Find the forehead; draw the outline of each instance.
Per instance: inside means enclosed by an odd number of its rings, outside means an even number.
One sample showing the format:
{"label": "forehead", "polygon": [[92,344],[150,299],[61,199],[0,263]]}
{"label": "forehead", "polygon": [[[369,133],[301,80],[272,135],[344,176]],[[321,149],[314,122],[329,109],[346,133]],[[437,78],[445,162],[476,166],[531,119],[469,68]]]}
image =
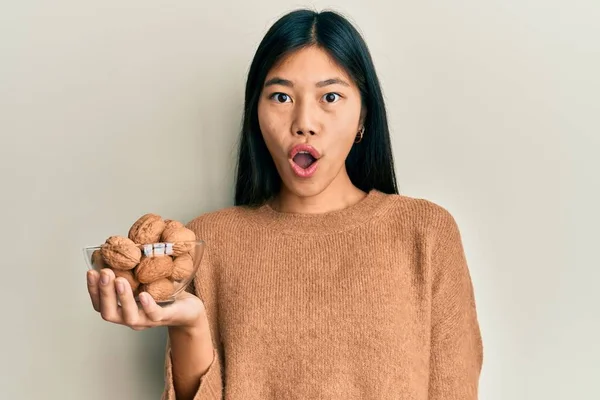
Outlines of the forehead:
{"label": "forehead", "polygon": [[346,72],[327,52],[316,46],[311,46],[291,53],[274,65],[267,75],[266,79],[277,77],[290,80],[296,83],[303,84],[301,83],[311,84],[333,78],[342,78],[347,82],[354,86],[350,77]]}

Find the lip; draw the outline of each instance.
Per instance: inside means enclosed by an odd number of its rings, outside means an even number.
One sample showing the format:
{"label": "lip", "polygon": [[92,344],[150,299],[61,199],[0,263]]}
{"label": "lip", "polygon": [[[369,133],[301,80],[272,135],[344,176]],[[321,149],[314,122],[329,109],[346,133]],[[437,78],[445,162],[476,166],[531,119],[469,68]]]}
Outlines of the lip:
{"label": "lip", "polygon": [[305,151],[311,154],[311,156],[317,160],[321,157],[320,153],[312,146],[307,144],[299,144],[292,147],[289,152],[289,158],[292,159],[301,151]]}
{"label": "lip", "polygon": [[300,177],[301,178],[309,178],[314,175],[317,169],[319,160],[317,160],[311,164],[308,168],[304,169],[302,168],[293,161],[293,159],[290,159],[289,161],[292,169],[296,176]]}
{"label": "lip", "polygon": [[[307,144],[299,144],[292,147],[289,152],[289,161],[292,169],[296,176],[303,178],[309,178],[314,175],[317,169],[320,157],[321,157],[320,153],[312,146]],[[315,160],[309,167],[305,169],[296,164],[292,159],[301,151],[308,152]]]}

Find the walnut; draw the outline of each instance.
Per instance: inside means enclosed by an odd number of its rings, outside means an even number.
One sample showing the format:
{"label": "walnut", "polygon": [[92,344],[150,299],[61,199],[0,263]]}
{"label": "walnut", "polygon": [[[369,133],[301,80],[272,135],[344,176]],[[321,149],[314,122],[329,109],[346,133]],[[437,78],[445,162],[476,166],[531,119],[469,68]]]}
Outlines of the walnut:
{"label": "walnut", "polygon": [[91,262],[94,269],[99,270],[103,269],[108,267],[104,260],[100,249],[93,251],[91,258]]}
{"label": "walnut", "polygon": [[158,215],[150,213],[142,216],[133,224],[129,231],[128,236],[131,240],[138,244],[145,244],[158,242],[165,227],[165,221]]}
{"label": "walnut", "polygon": [[185,227],[173,227],[169,229],[165,229],[161,238],[162,242],[173,243],[173,256],[179,256],[189,252],[193,250],[195,245],[196,236],[194,232],[189,229]]}
{"label": "walnut", "polygon": [[176,232],[186,227],[179,221],[173,220],[165,220],[166,224],[161,236],[161,241],[166,242],[168,242],[167,238],[171,237]]}
{"label": "walnut", "polygon": [[171,276],[174,266],[173,259],[169,256],[157,256],[153,257],[143,257],[135,271],[135,275],[138,281],[145,284],[151,283],[167,277]]}
{"label": "walnut", "polygon": [[140,292],[144,291],[151,295],[155,301],[159,302],[162,301],[167,300],[171,297],[175,290],[174,284],[170,279],[164,278],[151,283],[140,286]]}
{"label": "walnut", "polygon": [[115,277],[121,277],[126,279],[129,283],[133,293],[135,294],[140,284],[140,282],[136,279],[132,270],[120,270],[112,268],[113,271],[115,275]]}
{"label": "walnut", "polygon": [[174,258],[174,266],[172,274],[171,279],[178,281],[184,280],[191,276],[194,268],[194,265],[192,257],[189,253],[187,253],[180,256]]}
{"label": "walnut", "polygon": [[178,221],[174,220],[166,219],[165,222],[165,230],[170,229],[179,229],[184,227],[186,226],[182,223]]}
{"label": "walnut", "polygon": [[140,262],[141,256],[141,249],[131,240],[125,237],[119,236],[112,236],[107,239],[105,244],[102,245],[101,252],[104,260],[108,266],[121,270],[128,270],[132,269]]}

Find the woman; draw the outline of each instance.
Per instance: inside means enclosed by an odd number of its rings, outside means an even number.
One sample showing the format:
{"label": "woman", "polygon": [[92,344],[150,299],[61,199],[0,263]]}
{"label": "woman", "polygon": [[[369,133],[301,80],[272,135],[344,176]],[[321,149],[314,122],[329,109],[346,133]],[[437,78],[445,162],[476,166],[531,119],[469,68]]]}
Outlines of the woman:
{"label": "woman", "polygon": [[427,200],[410,198],[397,193],[385,106],[374,66],[365,43],[349,22],[336,13],[299,10],[282,17],[266,34],[252,62],[247,81],[234,206],[202,215],[187,224],[208,245],[193,287],[173,304],[162,309],[142,292],[140,310],[127,283],[109,270],[88,274],[88,286],[94,308],[108,321],[140,329],[168,325],[169,341],[166,356],[166,384],[163,399],[424,399],[465,400],[476,399],[482,359],[482,346],[471,281],[457,225],[447,210]]}

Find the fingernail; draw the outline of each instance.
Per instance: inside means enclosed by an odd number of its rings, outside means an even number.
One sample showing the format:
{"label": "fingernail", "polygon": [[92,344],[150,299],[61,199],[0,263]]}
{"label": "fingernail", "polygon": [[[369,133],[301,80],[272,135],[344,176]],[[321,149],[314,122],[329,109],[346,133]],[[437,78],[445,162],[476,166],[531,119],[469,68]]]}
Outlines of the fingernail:
{"label": "fingernail", "polygon": [[143,294],[143,293],[139,295],[139,298],[142,304],[147,305],[148,303],[148,299],[145,294]]}
{"label": "fingernail", "polygon": [[123,283],[119,281],[116,282],[116,287],[117,291],[119,294],[123,294],[125,289]]}
{"label": "fingernail", "polygon": [[105,285],[108,284],[109,280],[109,277],[107,273],[102,273],[101,280],[101,284]]}
{"label": "fingernail", "polygon": [[87,280],[89,284],[94,284],[95,282],[95,275],[90,271],[88,271],[87,274]]}

